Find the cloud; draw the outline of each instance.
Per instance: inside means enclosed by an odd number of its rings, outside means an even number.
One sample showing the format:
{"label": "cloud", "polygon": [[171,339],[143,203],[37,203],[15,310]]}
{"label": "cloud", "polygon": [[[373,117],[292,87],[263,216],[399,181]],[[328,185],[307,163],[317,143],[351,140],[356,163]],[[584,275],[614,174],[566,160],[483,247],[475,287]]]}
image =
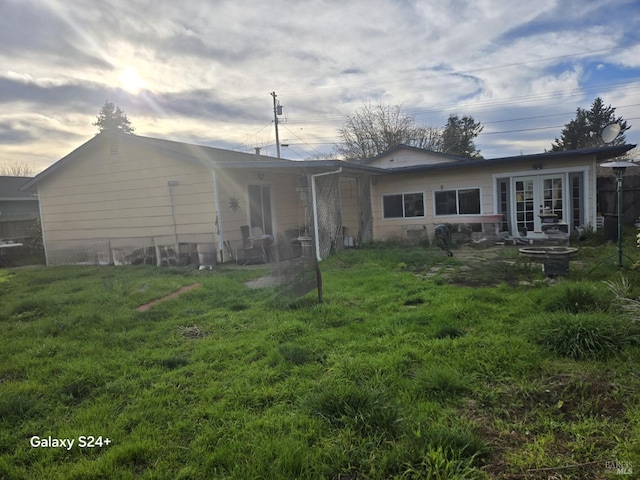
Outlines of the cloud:
{"label": "cloud", "polygon": [[[0,66],[0,102],[12,116],[0,112],[1,133],[16,145],[27,145],[41,160],[47,151],[62,156],[72,147],[69,131],[81,138],[96,132],[92,124],[101,105],[109,99],[125,111],[139,134],[183,140],[199,139],[222,146],[273,145],[271,92],[276,91],[289,120],[283,132],[297,152],[330,148],[344,117],[366,102],[401,104],[421,122],[441,127],[450,113],[471,114],[488,125],[484,132],[523,130],[513,133],[480,136],[477,143],[485,155],[535,153],[550,145],[559,130],[530,130],[563,123],[545,115],[573,112],[602,93],[631,105],[639,103],[640,42],[629,19],[638,12],[633,0],[507,2],[494,0],[467,1],[359,0],[338,3],[331,0],[276,0],[266,3],[235,0],[204,2],[197,0],[105,0],[88,4],[86,0],[0,0]],[[117,79],[129,66],[135,69],[146,86],[137,96],[126,92]],[[529,117],[542,118],[516,122],[518,129],[489,122]],[[25,119],[36,115],[49,119],[31,130]],[[9,153],[0,146],[0,159]],[[47,124],[54,130],[42,135]]]}

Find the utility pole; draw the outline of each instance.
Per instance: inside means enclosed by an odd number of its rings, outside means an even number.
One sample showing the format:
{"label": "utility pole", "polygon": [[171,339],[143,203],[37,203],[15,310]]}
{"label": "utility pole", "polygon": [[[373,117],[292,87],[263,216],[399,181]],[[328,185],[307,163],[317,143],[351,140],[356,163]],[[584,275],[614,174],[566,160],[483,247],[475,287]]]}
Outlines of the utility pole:
{"label": "utility pole", "polygon": [[270,94],[273,98],[274,121],[275,129],[275,135],[277,151],[277,158],[280,158],[280,144],[279,140],[278,121],[278,114],[282,114],[282,107],[276,101],[277,96],[275,91]]}

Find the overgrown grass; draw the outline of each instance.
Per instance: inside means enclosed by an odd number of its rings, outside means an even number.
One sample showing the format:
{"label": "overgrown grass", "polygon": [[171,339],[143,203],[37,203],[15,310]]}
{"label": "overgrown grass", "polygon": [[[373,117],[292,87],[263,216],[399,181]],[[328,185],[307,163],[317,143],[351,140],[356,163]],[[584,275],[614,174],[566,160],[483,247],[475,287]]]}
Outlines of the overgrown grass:
{"label": "overgrown grass", "polygon": [[[499,251],[488,260],[467,263],[458,252],[452,260],[437,249],[377,245],[367,250],[342,252],[322,263],[325,303],[317,305],[313,293],[294,305],[274,301],[275,290],[248,290],[242,283],[264,272],[221,270],[200,272],[186,268],[116,267],[63,267],[0,271],[0,478],[101,479],[105,478],[182,479],[427,479],[580,478],[606,478],[604,461],[632,462],[640,469],[640,381],[637,368],[640,355],[633,319],[623,317],[611,291],[599,281],[590,281],[586,269],[552,285],[534,281],[541,272],[517,261],[509,250]],[[135,307],[197,281],[202,287],[140,313]],[[76,438],[73,449],[32,448],[31,437]],[[91,435],[110,439],[110,446],[78,448],[78,438]],[[640,285],[639,273],[624,272],[630,285]],[[461,266],[468,266],[464,282],[455,282]],[[424,276],[430,268],[443,268],[440,276]]]}

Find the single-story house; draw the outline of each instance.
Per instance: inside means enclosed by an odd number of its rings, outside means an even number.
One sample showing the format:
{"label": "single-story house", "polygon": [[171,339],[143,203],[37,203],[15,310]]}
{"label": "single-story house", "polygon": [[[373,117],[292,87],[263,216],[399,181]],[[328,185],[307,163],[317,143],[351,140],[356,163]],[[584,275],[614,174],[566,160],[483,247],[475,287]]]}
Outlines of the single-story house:
{"label": "single-story house", "polygon": [[539,230],[538,212],[546,207],[572,227],[596,224],[595,163],[625,154],[633,145],[482,160],[471,160],[403,146],[397,147],[365,163],[354,163],[335,160],[295,161],[133,135],[101,133],[90,140],[26,183],[22,189],[38,193],[47,264],[82,263],[168,263],[167,256],[205,252],[219,262],[241,259],[246,253],[246,235],[271,237],[275,250],[284,252],[292,243],[314,242],[319,259],[326,257],[331,249],[350,244],[413,234],[417,230],[431,236],[438,223],[483,225],[490,224],[515,236],[528,236]]}
{"label": "single-story house", "polygon": [[373,177],[371,191],[373,219],[373,238],[380,239],[401,235],[421,229],[432,234],[434,224],[488,225],[515,237],[541,237],[543,211],[552,214],[571,232],[578,227],[595,227],[597,223],[596,163],[623,155],[635,145],[620,145],[588,149],[478,160],[441,154],[400,145],[364,164],[388,170],[393,174]]}
{"label": "single-story house", "polygon": [[39,218],[39,206],[37,196],[30,192],[21,190],[22,186],[32,178],[30,177],[0,176],[0,240],[21,241],[32,234],[34,222]]}
{"label": "single-story house", "polygon": [[[345,231],[356,232],[367,222],[360,220],[369,210],[360,207],[358,189],[365,191],[364,198],[368,198],[369,175],[377,173],[380,169],[338,161],[300,162],[133,135],[100,133],[28,182],[22,189],[37,192],[42,212],[42,225],[47,265],[132,263],[171,264],[177,257],[190,256],[197,251],[222,262],[243,258],[246,248],[243,227],[250,227],[251,236],[270,235],[276,247],[285,247],[296,241],[306,246],[312,238],[316,238],[318,256],[325,257]],[[319,211],[318,224],[314,226],[311,210]]]}

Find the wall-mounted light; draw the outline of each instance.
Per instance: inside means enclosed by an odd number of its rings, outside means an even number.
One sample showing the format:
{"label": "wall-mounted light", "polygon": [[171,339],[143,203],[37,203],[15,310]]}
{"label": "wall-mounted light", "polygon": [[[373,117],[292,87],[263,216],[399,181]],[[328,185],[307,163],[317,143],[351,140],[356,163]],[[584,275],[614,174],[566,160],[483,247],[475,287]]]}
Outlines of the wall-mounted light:
{"label": "wall-mounted light", "polygon": [[536,163],[532,166],[534,170],[542,170],[543,168],[543,164],[541,163]]}
{"label": "wall-mounted light", "polygon": [[169,187],[177,186],[178,184],[178,182],[176,181],[168,181],[167,184]]}
{"label": "wall-mounted light", "polygon": [[263,172],[259,172],[258,175],[257,174],[259,180],[263,180],[264,178],[264,174]]}

